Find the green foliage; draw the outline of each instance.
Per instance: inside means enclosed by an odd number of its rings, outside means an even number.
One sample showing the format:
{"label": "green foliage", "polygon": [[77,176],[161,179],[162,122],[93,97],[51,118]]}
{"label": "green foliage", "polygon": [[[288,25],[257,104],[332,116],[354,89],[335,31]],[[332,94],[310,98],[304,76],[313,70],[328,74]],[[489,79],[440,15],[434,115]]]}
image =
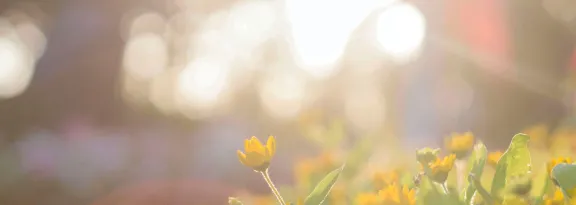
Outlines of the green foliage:
{"label": "green foliage", "polygon": [[527,135],[521,133],[514,136],[510,145],[510,148],[506,151],[509,152],[508,161],[508,166],[506,174],[507,179],[511,177],[522,176],[527,174],[531,172],[531,161],[530,152],[528,148],[528,144],[530,137]]}
{"label": "green foliage", "polygon": [[553,179],[562,190],[566,193],[571,193],[576,187],[576,165],[574,164],[568,164],[562,163],[564,164],[559,164],[554,167],[552,171],[552,175]]}
{"label": "green foliage", "polygon": [[428,163],[433,161],[437,158],[440,151],[440,149],[424,148],[417,150],[416,157],[418,162],[419,162],[422,164],[428,164]]}
{"label": "green foliage", "polygon": [[479,180],[472,174],[470,174],[469,178],[470,184],[472,184],[473,185],[475,190],[476,190],[476,194],[478,194],[482,197],[483,201],[487,203],[488,204],[494,204],[495,201],[488,191],[484,189]]}
{"label": "green foliage", "polygon": [[318,205],[322,204],[330,192],[332,188],[337,181],[344,167],[345,166],[343,166],[339,168],[335,170],[334,170],[324,177],[324,179],[319,182],[314,189],[308,196],[305,201],[305,205]]}
{"label": "green foliage", "polygon": [[441,185],[434,182],[427,177],[423,176],[420,188],[416,197],[416,201],[418,205],[434,205],[438,204],[449,205],[463,205],[464,203],[458,199],[459,197],[456,191],[452,192],[448,190],[441,190],[443,189]]}
{"label": "green foliage", "polygon": [[[473,147],[468,146],[468,152],[472,151],[469,157],[460,159],[458,166],[451,166],[450,157],[439,158],[440,149],[425,148],[417,150],[414,163],[421,165],[417,173],[402,166],[402,171],[396,175],[386,175],[379,172],[376,178],[384,181],[370,181],[369,172],[365,166],[376,147],[377,135],[359,139],[351,149],[346,160],[346,169],[342,166],[325,175],[311,176],[304,177],[312,184],[319,181],[314,188],[297,192],[289,186],[280,189],[280,195],[289,199],[301,198],[311,189],[311,191],[304,201],[299,201],[298,205],[302,202],[306,205],[337,204],[356,204],[351,202],[356,201],[354,197],[359,196],[375,197],[385,202],[385,197],[401,201],[400,205],[411,205],[414,200],[417,205],[474,205],[478,204],[491,205],[532,205],[555,204],[551,200],[555,190],[562,190],[564,198],[554,199],[568,201],[568,193],[572,193],[576,188],[576,164],[560,163],[553,167],[550,176],[546,170],[545,161],[551,156],[549,151],[537,150],[530,150],[528,144],[530,140],[529,136],[525,134],[516,134],[512,139],[508,148],[498,161],[494,154],[489,160],[487,147],[481,142],[477,142]],[[341,143],[341,139],[345,138],[342,122],[335,121],[322,133],[335,138],[333,142],[323,141],[327,143]],[[459,179],[468,179],[457,186],[464,185],[456,189],[453,181],[437,180],[434,175],[448,173],[454,175],[457,170]],[[230,198],[229,205],[241,205],[240,199]],[[337,187],[339,191],[331,191],[338,179],[345,185]],[[539,162],[533,174],[532,159]],[[401,156],[391,156],[391,158],[398,160]],[[399,196],[391,196],[387,195],[397,192]],[[324,147],[332,149],[335,144]],[[393,178],[395,182],[388,182],[389,178]],[[373,183],[386,181],[386,184]],[[354,178],[357,176],[365,176],[362,178]],[[379,191],[384,194],[378,195]],[[345,193],[340,195],[335,193]]]}
{"label": "green foliage", "polygon": [[510,143],[509,147],[498,162],[496,167],[496,171],[492,182],[491,193],[494,197],[501,198],[501,193],[506,185],[506,181],[512,177],[528,174],[531,170],[531,162],[530,153],[528,148],[529,136],[521,133],[515,135]]}
{"label": "green foliage", "polygon": [[551,180],[547,177],[545,177],[544,182],[545,180],[544,185],[541,191],[534,201],[534,205],[538,205],[542,204],[544,200],[544,196],[549,193],[552,187],[550,182]]}
{"label": "green foliage", "polygon": [[[470,171],[470,175],[475,176],[480,178],[482,176],[484,168],[487,158],[487,151],[486,147],[483,143],[479,142],[476,146],[475,144],[474,150],[470,158],[470,160],[473,164],[471,169]],[[468,186],[465,190],[464,194],[464,198],[466,203],[469,204],[472,199],[473,194],[477,191],[476,190],[475,186],[471,183],[470,182]],[[468,176],[468,181],[471,181],[470,176]]]}
{"label": "green foliage", "polygon": [[229,197],[228,204],[231,205],[243,205],[243,203],[238,199],[233,197]]}

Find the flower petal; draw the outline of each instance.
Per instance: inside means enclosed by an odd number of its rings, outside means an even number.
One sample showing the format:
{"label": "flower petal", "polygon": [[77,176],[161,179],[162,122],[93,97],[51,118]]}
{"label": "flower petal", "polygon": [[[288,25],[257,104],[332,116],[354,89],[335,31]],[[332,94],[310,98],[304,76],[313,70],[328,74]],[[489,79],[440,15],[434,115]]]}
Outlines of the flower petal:
{"label": "flower petal", "polygon": [[255,150],[257,146],[255,145],[257,140],[259,140],[254,136],[252,136],[248,141],[248,146],[250,151],[246,150],[246,152],[251,152],[255,151]]}
{"label": "flower petal", "polygon": [[255,152],[260,153],[258,154],[265,155],[266,153],[266,151],[264,146],[257,137],[253,136],[250,140],[251,140],[252,151]]}
{"label": "flower petal", "polygon": [[276,149],[276,144],[274,136],[269,136],[269,138],[268,138],[266,147],[270,158],[272,158],[274,156]]}
{"label": "flower petal", "polygon": [[268,163],[267,157],[256,152],[249,152],[251,153],[246,153],[247,159],[247,163],[250,167],[254,168],[263,166],[266,163]]}
{"label": "flower petal", "polygon": [[238,150],[237,149],[237,153],[239,160],[243,165],[248,166],[249,166],[247,161],[246,156],[242,151]]}
{"label": "flower petal", "polygon": [[246,139],[244,141],[244,148],[245,152],[249,152],[251,151],[250,140]]}

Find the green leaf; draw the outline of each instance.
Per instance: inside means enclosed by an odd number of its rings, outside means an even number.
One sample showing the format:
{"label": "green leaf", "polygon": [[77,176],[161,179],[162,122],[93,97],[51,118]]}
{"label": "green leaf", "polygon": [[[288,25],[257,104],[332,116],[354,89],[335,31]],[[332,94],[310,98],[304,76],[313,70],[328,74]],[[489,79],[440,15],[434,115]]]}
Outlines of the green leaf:
{"label": "green leaf", "polygon": [[544,187],[543,187],[541,192],[534,201],[534,205],[539,205],[543,203],[544,197],[547,194],[551,184],[550,185],[550,180],[547,176],[545,179]]}
{"label": "green leaf", "polygon": [[330,192],[330,191],[338,179],[344,167],[344,164],[343,166],[335,170],[334,170],[324,177],[324,179],[319,182],[314,189],[308,196],[305,201],[305,205],[318,205],[322,204]]}
{"label": "green leaf", "polygon": [[494,196],[499,196],[501,191],[503,190],[506,184],[506,179],[507,179],[513,176],[517,176],[526,174],[531,171],[531,162],[530,153],[528,148],[529,136],[525,134],[519,133],[514,136],[508,148],[499,161],[496,167],[496,171],[492,182],[491,193]]}
{"label": "green leaf", "polygon": [[506,176],[508,178],[518,176],[522,176],[531,172],[531,159],[530,152],[528,148],[529,136],[524,134],[518,134],[513,137],[512,142],[508,151],[510,151],[510,155],[508,157],[508,166]]}
{"label": "green leaf", "polygon": [[[493,198],[488,191],[484,189],[479,180],[472,174],[470,174],[469,178],[468,178],[470,182],[474,187],[476,191],[476,193],[480,194],[483,200],[488,204],[494,204],[494,200]],[[469,204],[469,202],[466,203]]]}
{"label": "green leaf", "polygon": [[507,160],[507,156],[505,153],[500,159],[497,164],[493,180],[492,179],[491,191],[490,193],[495,196],[497,196],[501,193],[499,192],[504,189],[506,180],[506,170],[508,166]]}
{"label": "green leaf", "polygon": [[561,189],[565,192],[570,193],[575,187],[576,189],[576,165],[574,164],[569,164],[563,163],[555,166],[552,170],[552,175],[553,179]]}
{"label": "green leaf", "polygon": [[412,173],[408,172],[402,172],[401,171],[399,180],[401,185],[405,185],[409,187],[414,187],[414,175]]}
{"label": "green leaf", "polygon": [[[487,158],[487,151],[486,146],[482,143],[480,142],[475,145],[474,150],[472,154],[473,159],[472,159],[474,163],[473,164],[470,173],[479,178],[481,178],[483,173],[484,168]],[[473,195],[476,190],[475,186],[471,183],[469,183],[467,188],[465,190],[464,194],[464,198],[466,203],[469,204],[472,199]],[[467,180],[470,181],[470,179]]]}
{"label": "green leaf", "polygon": [[442,191],[438,184],[431,181],[427,176],[423,176],[420,188],[417,193],[417,197],[416,204],[421,205],[436,205],[440,204],[445,205],[461,205],[463,204],[459,199],[457,192],[451,192],[447,194]]}
{"label": "green leaf", "polygon": [[522,205],[526,204],[530,204],[530,199],[525,198],[516,196],[514,195],[506,195],[502,202],[502,205],[518,205],[522,204]]}

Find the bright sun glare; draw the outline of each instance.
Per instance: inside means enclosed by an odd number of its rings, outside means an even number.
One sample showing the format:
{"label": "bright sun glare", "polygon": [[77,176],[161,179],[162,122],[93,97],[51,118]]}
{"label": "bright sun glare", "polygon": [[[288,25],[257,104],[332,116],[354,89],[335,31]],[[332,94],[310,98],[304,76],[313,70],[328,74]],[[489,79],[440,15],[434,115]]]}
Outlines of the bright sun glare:
{"label": "bright sun glare", "polygon": [[326,77],[335,72],[335,65],[344,52],[347,43],[352,33],[358,26],[374,9],[379,3],[374,0],[341,0],[337,1],[323,0],[286,0],[285,3],[287,18],[290,25],[294,56],[299,66],[311,75],[320,78]]}
{"label": "bright sun glare", "polygon": [[395,59],[401,61],[416,55],[423,41],[425,35],[426,25],[425,19],[422,13],[417,8],[410,4],[402,2],[397,2],[382,12],[378,18],[377,29],[377,40],[383,51]]}

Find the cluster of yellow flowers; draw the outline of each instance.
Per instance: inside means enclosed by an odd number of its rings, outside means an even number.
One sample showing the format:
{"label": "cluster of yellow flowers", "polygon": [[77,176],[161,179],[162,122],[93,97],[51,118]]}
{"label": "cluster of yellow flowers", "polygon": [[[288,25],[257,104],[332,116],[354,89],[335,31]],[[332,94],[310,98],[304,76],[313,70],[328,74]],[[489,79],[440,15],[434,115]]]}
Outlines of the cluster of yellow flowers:
{"label": "cluster of yellow flowers", "polygon": [[415,189],[411,189],[406,186],[407,185],[401,186],[395,183],[389,185],[375,193],[361,193],[357,195],[356,202],[359,205],[413,205],[416,203],[415,194]]}
{"label": "cluster of yellow flowers", "polygon": [[[376,172],[372,179],[372,189],[358,192],[347,192],[348,184],[330,185],[326,198],[320,201],[326,200],[331,204],[337,205],[352,202],[356,205],[415,205],[417,202],[419,186],[418,177],[426,175],[430,181],[436,183],[444,188],[444,193],[452,192],[447,188],[447,180],[451,171],[459,166],[468,158],[475,149],[475,139],[471,132],[460,134],[453,134],[446,139],[445,144],[446,155],[439,157],[441,149],[426,148],[419,150],[416,154],[417,161],[420,166],[420,170],[416,176],[413,185],[406,184],[406,180],[401,180],[401,176],[407,176],[408,170],[402,169],[395,169],[383,172]],[[274,137],[270,136],[264,145],[256,136],[244,141],[244,151],[238,150],[237,154],[240,162],[246,166],[261,174],[270,188],[274,197],[280,205],[294,204],[304,204],[304,200],[300,198],[294,203],[286,203],[272,181],[268,172],[269,167],[276,150],[276,142]],[[300,183],[319,180],[311,178],[316,175],[323,175],[336,167],[340,163],[331,152],[325,152],[315,158],[311,158],[298,161],[295,167],[296,180]],[[530,205],[535,204],[527,198],[532,186],[532,178],[511,179],[509,188],[513,197],[509,199],[494,201],[493,205]],[[576,195],[576,188],[566,195],[558,186],[550,186],[542,196],[539,204],[548,205],[566,205],[571,204],[576,205],[576,200],[571,197]],[[553,168],[560,164],[571,164],[573,159],[566,157],[561,157],[550,160],[546,165],[547,178],[556,183],[552,177]],[[500,161],[504,154],[500,151],[488,152],[484,151],[484,158],[489,166],[496,170],[499,165]],[[475,194],[469,204],[479,205],[481,204],[490,205],[483,201],[482,196]],[[256,204],[273,204],[269,197]],[[357,193],[348,199],[348,193]]]}

